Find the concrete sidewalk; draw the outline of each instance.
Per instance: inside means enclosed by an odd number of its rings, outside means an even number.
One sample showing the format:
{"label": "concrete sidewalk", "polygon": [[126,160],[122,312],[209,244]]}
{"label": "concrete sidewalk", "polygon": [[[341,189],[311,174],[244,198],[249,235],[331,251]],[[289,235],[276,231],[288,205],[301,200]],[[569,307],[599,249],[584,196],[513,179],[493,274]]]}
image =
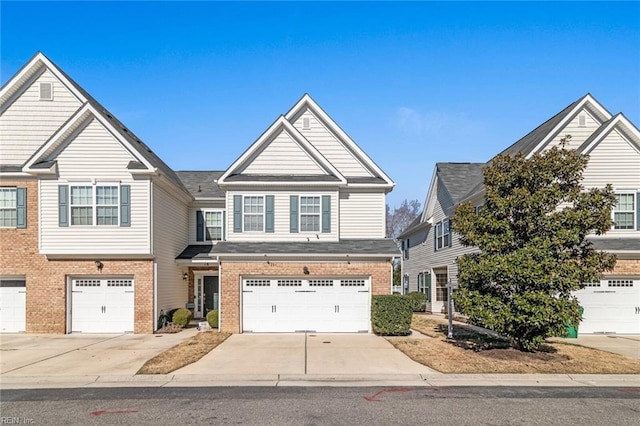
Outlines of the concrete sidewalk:
{"label": "concrete sidewalk", "polygon": [[622,355],[632,358],[640,359],[640,335],[619,335],[580,335],[576,338],[553,338],[548,340],[555,342],[559,342],[587,347]]}

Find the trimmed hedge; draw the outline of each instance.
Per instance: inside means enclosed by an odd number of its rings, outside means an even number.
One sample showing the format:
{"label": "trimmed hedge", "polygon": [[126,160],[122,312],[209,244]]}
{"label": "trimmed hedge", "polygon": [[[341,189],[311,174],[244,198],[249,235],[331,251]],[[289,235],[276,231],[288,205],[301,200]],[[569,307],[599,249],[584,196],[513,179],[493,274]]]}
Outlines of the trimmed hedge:
{"label": "trimmed hedge", "polygon": [[411,302],[406,296],[400,295],[376,295],[372,297],[372,308],[371,315],[373,332],[378,335],[389,336],[405,336],[410,334],[412,315]]}
{"label": "trimmed hedge", "polygon": [[219,323],[219,314],[218,310],[212,310],[207,313],[206,319],[208,323],[211,328],[217,328]]}
{"label": "trimmed hedge", "polygon": [[173,324],[180,327],[186,327],[189,323],[192,318],[192,312],[188,309],[184,308],[180,308],[174,312],[172,319]]}
{"label": "trimmed hedge", "polygon": [[424,312],[427,298],[426,294],[419,292],[408,292],[405,297],[409,299],[413,312]]}

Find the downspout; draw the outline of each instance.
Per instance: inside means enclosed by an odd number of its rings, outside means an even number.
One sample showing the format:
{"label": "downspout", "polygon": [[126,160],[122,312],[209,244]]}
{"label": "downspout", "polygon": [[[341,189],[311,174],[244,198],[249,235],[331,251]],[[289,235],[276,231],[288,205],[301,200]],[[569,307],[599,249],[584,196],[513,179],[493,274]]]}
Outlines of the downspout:
{"label": "downspout", "polygon": [[154,249],[153,231],[154,223],[154,203],[155,201],[154,196],[153,183],[150,178],[149,184],[150,206],[150,222],[149,229],[150,251],[153,256],[153,305],[152,328],[155,332],[157,329],[157,320],[158,316],[157,305],[157,300],[158,296],[157,293],[158,285],[157,264],[157,260]]}
{"label": "downspout", "polygon": [[221,309],[223,305],[222,276],[222,266],[219,260],[219,256],[216,256],[216,260],[218,264],[218,268],[219,290],[219,295],[218,318],[218,331],[220,334],[222,327],[223,310]]}

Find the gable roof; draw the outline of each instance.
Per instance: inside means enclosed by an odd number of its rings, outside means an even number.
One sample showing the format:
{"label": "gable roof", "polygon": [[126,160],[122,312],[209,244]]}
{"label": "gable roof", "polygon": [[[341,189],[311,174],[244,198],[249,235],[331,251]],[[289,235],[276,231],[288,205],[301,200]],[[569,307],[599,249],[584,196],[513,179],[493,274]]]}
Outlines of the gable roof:
{"label": "gable roof", "polygon": [[605,122],[584,141],[577,149],[579,153],[589,154],[613,129],[617,129],[621,131],[629,142],[640,152],[640,130],[621,113],[618,113],[609,120]]}
{"label": "gable roof", "polygon": [[514,155],[521,153],[528,157],[544,148],[565,126],[571,120],[584,108],[588,109],[602,121],[608,120],[612,115],[590,94],[588,93],[569,105],[561,111],[540,125],[516,142],[501,152],[502,155]]}
{"label": "gable roof", "polygon": [[[382,170],[348,135],[315,101],[307,92],[300,99],[284,116],[288,121],[292,122],[301,114],[308,109],[316,116],[337,139],[371,174],[374,179],[365,183],[382,184],[391,188],[396,185]],[[348,177],[351,183],[356,184],[365,182],[359,182]]]}
{"label": "gable roof", "polygon": [[177,171],[176,174],[182,182],[183,184],[196,199],[201,198],[225,198],[225,192],[218,186],[217,181],[219,177],[223,174],[223,171]]}
{"label": "gable roof", "polygon": [[[333,180],[345,184],[346,179],[288,120],[284,116],[280,116],[221,176],[218,180],[219,186],[230,182],[237,183],[265,182],[284,183],[326,181],[328,176]],[[322,170],[324,174],[302,175],[305,177],[300,179],[300,175],[287,174],[285,169],[280,173],[276,173],[265,175],[248,174],[243,172],[275,138],[280,132],[286,132],[294,143]]]}
{"label": "gable roof", "polygon": [[470,190],[477,186],[478,184],[483,182],[483,176],[482,171],[487,163],[436,163],[436,169],[438,174],[439,180],[451,197],[454,204],[458,203],[468,194]]}
{"label": "gable roof", "polygon": [[[171,182],[184,191],[188,192],[173,170],[160,159],[157,155],[120,121],[54,63],[41,52],[37,52],[0,90],[0,102],[9,101],[26,83],[30,82],[33,77],[46,68],[54,74],[83,104],[74,116],[69,119],[61,129],[70,125],[73,120],[79,120],[82,115],[79,111],[88,112],[97,117],[118,135],[121,141],[126,141],[135,155],[144,159],[143,164],[148,168],[152,168],[168,178]],[[50,147],[54,135],[24,164],[33,166],[44,161],[51,161],[52,158],[41,157],[46,153],[50,154],[45,147]],[[60,138],[60,133],[56,136]]]}

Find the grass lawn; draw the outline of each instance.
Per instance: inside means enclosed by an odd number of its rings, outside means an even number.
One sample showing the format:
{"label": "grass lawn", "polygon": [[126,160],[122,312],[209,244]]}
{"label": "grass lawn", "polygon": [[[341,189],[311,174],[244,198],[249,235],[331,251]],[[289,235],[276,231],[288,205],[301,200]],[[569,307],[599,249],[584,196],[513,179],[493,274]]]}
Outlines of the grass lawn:
{"label": "grass lawn", "polygon": [[538,352],[521,352],[510,347],[506,341],[477,332],[467,325],[454,323],[454,339],[447,341],[447,319],[413,315],[412,328],[429,337],[426,338],[396,337],[388,339],[395,347],[417,362],[444,373],[537,373],[560,374],[640,374],[640,361],[616,354],[564,343],[550,343],[543,345]]}
{"label": "grass lawn", "polygon": [[197,361],[229,337],[231,333],[226,333],[214,331],[204,331],[197,334],[164,352],[149,360],[144,364],[136,374],[166,374]]}

